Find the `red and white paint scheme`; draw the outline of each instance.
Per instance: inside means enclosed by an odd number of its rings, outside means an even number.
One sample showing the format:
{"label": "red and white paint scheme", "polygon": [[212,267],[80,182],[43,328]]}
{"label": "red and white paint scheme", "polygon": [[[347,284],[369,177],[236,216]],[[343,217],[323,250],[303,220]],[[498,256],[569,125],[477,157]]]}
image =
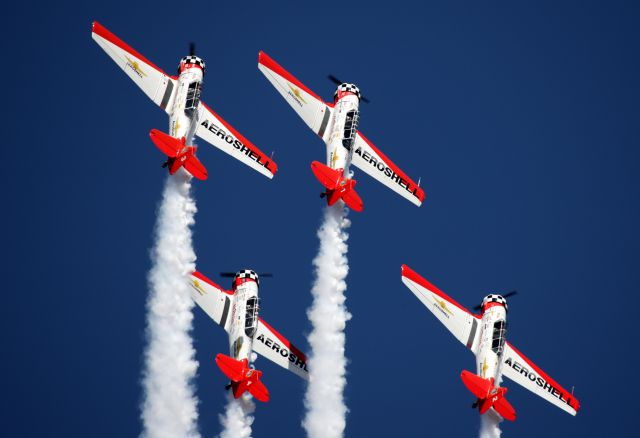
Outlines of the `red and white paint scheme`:
{"label": "red and white paint scheme", "polygon": [[250,365],[251,353],[254,352],[291,371],[302,378],[308,380],[307,360],[305,355],[259,316],[259,276],[253,271],[244,269],[236,273],[233,281],[232,290],[225,290],[199,272],[194,272],[189,276],[193,299],[204,312],[227,332],[229,336],[230,355],[218,354],[215,360],[220,369],[231,380],[227,388],[232,389],[234,397],[239,398],[246,390],[257,399],[264,402],[269,401],[269,392],[261,380],[262,372],[254,369]]}
{"label": "red and white paint scheme", "polygon": [[356,85],[344,83],[338,86],[332,103],[325,102],[317,95],[263,52],[259,52],[258,67],[272,84],[304,121],[326,144],[326,165],[315,160],[311,165],[313,173],[326,190],[321,196],[326,196],[329,205],[333,205],[338,199],[342,199],[352,210],[359,211],[363,209],[363,202],[354,189],[356,181],[351,178],[349,168],[351,163],[419,207],[424,199],[424,193],[422,189],[358,131],[360,92]]}
{"label": "red and white paint scheme", "polygon": [[200,58],[193,55],[183,57],[180,62],[177,76],[171,77],[96,21],[92,26],[92,37],[116,63],[142,90],[151,100],[169,115],[169,135],[153,128],[150,133],[152,141],[168,157],[163,167],[168,167],[169,173],[174,174],[180,167],[184,167],[191,175],[202,180],[207,178],[207,170],[195,156],[196,148],[192,143],[194,136],[197,136],[271,179],[278,169],[274,162],[201,101],[200,97],[205,70],[205,62]]}
{"label": "red and white paint scheme", "polygon": [[516,417],[515,410],[505,397],[508,388],[499,386],[501,376],[505,376],[572,415],[576,415],[580,405],[572,392],[568,392],[537,366],[506,341],[507,313],[507,302],[501,295],[492,294],[485,297],[482,303],[480,315],[473,314],[407,266],[403,265],[401,269],[403,282],[418,298],[446,327],[454,336],[476,355],[477,373],[462,370],[461,377],[465,385],[477,399],[475,404],[482,415],[491,408],[507,420],[514,421]]}

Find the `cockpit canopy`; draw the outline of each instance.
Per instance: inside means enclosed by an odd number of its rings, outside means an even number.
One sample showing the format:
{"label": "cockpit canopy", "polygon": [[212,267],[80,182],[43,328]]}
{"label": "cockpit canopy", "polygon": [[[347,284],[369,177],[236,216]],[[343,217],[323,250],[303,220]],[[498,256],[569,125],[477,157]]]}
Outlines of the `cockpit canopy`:
{"label": "cockpit canopy", "polygon": [[205,72],[205,64],[204,60],[194,55],[190,55],[182,58],[179,64],[178,74],[182,73],[185,69],[194,68],[194,67],[202,69],[203,75]]}
{"label": "cockpit canopy", "polygon": [[495,305],[502,305],[505,309],[505,311],[508,311],[507,303],[505,298],[500,295],[496,294],[489,294],[483,299],[482,306],[482,312],[484,313],[485,310]]}
{"label": "cockpit canopy", "polygon": [[235,290],[239,285],[244,283],[248,281],[253,281],[259,286],[259,277],[257,273],[252,270],[246,269],[242,269],[236,273],[233,283],[233,289]]}
{"label": "cockpit canopy", "polygon": [[348,94],[355,94],[360,101],[361,95],[359,90],[357,86],[353,84],[344,83],[339,85],[334,94],[334,103],[343,97]]}
{"label": "cockpit canopy", "polygon": [[253,337],[257,328],[258,319],[258,315],[260,306],[258,297],[255,296],[248,299],[246,303],[245,328],[245,334],[250,337]]}

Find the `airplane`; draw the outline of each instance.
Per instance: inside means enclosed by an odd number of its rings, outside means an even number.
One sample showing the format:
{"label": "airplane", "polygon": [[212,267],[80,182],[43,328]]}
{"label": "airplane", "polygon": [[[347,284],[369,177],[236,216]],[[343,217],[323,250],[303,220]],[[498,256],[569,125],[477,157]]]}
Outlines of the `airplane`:
{"label": "airplane", "polygon": [[328,77],[338,85],[334,95],[333,103],[325,102],[317,95],[261,50],[258,57],[258,68],[305,122],[326,144],[326,165],[316,161],[312,162],[311,167],[314,174],[325,189],[321,196],[326,198],[328,205],[333,205],[341,198],[353,211],[363,211],[363,202],[354,189],[356,182],[351,176],[349,169],[351,163],[419,207],[424,199],[424,191],[366,138],[358,129],[360,100],[364,100],[357,86],[347,83],[343,83],[333,76]]}
{"label": "airplane", "polygon": [[171,176],[183,166],[193,177],[202,180],[207,179],[208,173],[205,167],[195,156],[196,148],[192,143],[195,135],[271,179],[277,171],[277,165],[267,156],[200,100],[205,69],[205,62],[194,54],[194,48],[191,44],[191,54],[182,58],[179,64],[177,76],[169,76],[163,71],[96,21],[92,25],[92,37],[100,46],[152,101],[169,115],[169,135],[156,129],[150,131],[151,141],[168,157],[162,167],[167,167]]}
{"label": "airplane", "polygon": [[472,406],[479,409],[480,414],[485,414],[491,407],[505,420],[514,421],[516,417],[515,408],[504,398],[508,388],[500,387],[501,376],[505,376],[575,417],[580,406],[579,402],[574,395],[563,388],[506,340],[507,301],[502,295],[488,294],[478,308],[482,314],[473,314],[406,265],[402,265],[401,272],[403,282],[416,296],[445,326],[454,336],[475,354],[477,363],[477,374],[462,370],[461,377],[463,383],[478,400]]}
{"label": "airplane", "polygon": [[262,372],[253,368],[249,363],[252,351],[287,369],[302,378],[308,380],[307,358],[303,353],[262,319],[259,315],[260,308],[258,294],[260,280],[257,273],[246,268],[235,273],[223,273],[222,276],[233,276],[232,290],[225,290],[201,273],[196,271],[190,274],[191,297],[204,312],[229,334],[230,355],[218,354],[214,360],[222,372],[231,380],[225,388],[232,389],[233,395],[237,400],[246,390],[259,401],[266,402],[270,399],[269,392],[261,379]]}

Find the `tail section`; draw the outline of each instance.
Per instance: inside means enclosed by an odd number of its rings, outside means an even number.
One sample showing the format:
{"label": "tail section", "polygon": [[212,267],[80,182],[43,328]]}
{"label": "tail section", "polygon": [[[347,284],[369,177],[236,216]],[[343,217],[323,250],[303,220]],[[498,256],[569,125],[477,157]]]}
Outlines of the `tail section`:
{"label": "tail section", "polygon": [[508,388],[500,387],[494,387],[494,378],[485,379],[464,369],[461,374],[461,379],[467,388],[478,400],[476,404],[481,415],[487,412],[492,406],[505,420],[514,421],[516,417],[515,408],[506,400],[505,395]]}
{"label": "tail section", "polygon": [[215,361],[221,370],[231,381],[231,388],[236,399],[240,397],[247,390],[251,395],[259,401],[266,402],[269,400],[269,391],[261,381],[262,372],[248,367],[248,359],[236,360],[224,354],[218,354]]}
{"label": "tail section", "polygon": [[170,174],[173,175],[180,167],[184,167],[188,172],[196,178],[202,180],[207,179],[208,174],[206,169],[202,163],[196,158],[195,154],[196,148],[193,146],[186,146],[186,141],[184,137],[180,139],[171,136],[153,128],[150,132],[150,136],[155,145],[169,158],[163,166],[168,168]]}
{"label": "tail section", "polygon": [[338,169],[333,169],[315,160],[311,165],[314,174],[318,180],[326,189],[325,193],[328,205],[333,205],[338,199],[342,199],[348,207],[355,211],[360,212],[363,210],[363,203],[361,199],[354,189],[356,182],[355,180],[343,177],[343,172]]}

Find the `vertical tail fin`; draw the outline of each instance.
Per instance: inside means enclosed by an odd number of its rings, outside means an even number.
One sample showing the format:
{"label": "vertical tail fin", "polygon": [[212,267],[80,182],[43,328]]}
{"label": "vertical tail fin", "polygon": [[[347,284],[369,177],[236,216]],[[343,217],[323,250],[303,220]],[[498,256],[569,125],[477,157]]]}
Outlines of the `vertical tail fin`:
{"label": "vertical tail fin", "polygon": [[231,381],[231,386],[235,399],[239,398],[246,390],[258,400],[264,402],[269,401],[269,391],[261,381],[262,372],[248,367],[248,359],[236,360],[224,354],[218,354],[216,357],[216,363],[221,370]]}
{"label": "vertical tail fin", "polygon": [[327,204],[331,206],[339,199],[342,199],[348,207],[355,211],[360,212],[363,210],[363,203],[360,197],[354,189],[356,182],[355,180],[343,177],[342,169],[333,169],[315,160],[311,165],[314,174],[318,180],[326,189]]}
{"label": "vertical tail fin", "polygon": [[510,421],[514,421],[516,417],[516,412],[512,405],[506,400],[505,395],[508,388],[500,387],[494,387],[494,378],[485,379],[464,369],[461,374],[461,379],[467,388],[478,400],[477,404],[480,414],[483,414],[492,407],[505,419]]}

